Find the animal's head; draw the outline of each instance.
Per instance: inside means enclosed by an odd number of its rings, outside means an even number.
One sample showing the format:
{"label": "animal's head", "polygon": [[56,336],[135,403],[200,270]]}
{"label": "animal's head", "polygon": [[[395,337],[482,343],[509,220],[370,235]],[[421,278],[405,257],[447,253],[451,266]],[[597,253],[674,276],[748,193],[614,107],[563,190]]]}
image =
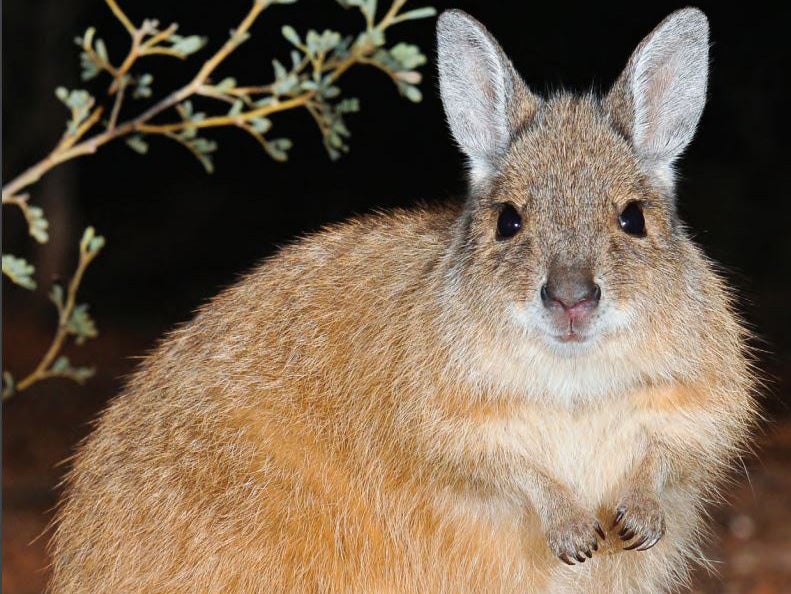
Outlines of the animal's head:
{"label": "animal's head", "polygon": [[[659,338],[663,324],[673,316],[679,293],[688,292],[691,245],[675,212],[673,166],[693,136],[705,102],[708,65],[708,25],[705,15],[690,7],[673,13],[639,44],[613,89],[604,97],[559,95],[543,99],[529,90],[495,40],[482,25],[461,11],[444,12],[438,22],[439,88],[452,134],[469,161],[470,197],[458,225],[451,285],[464,285],[468,303],[493,329],[486,340],[508,342],[507,350],[557,369],[561,375],[575,369],[579,375],[604,373],[636,356],[634,351]],[[557,377],[558,389],[573,379]],[[499,345],[487,344],[488,352],[501,352]]]}

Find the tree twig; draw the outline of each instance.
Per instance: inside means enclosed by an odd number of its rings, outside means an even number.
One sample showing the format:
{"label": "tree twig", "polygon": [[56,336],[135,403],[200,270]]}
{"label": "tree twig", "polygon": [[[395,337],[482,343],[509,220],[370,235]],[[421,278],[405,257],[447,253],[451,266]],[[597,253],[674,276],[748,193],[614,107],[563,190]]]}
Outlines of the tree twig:
{"label": "tree twig", "polygon": [[[232,36],[204,65],[192,81],[177,91],[172,93],[137,117],[106,131],[95,135],[77,144],[65,148],[59,145],[46,157],[3,186],[2,193],[4,203],[7,196],[14,196],[28,186],[36,182],[46,173],[58,164],[80,156],[95,153],[99,147],[116,138],[138,131],[142,131],[143,124],[160,113],[189,97],[200,86],[228,55],[234,51],[258,16],[271,2],[271,0],[255,0],[252,7]],[[130,34],[134,36],[136,31],[114,0],[106,0],[107,3],[128,30],[132,27]]]}
{"label": "tree twig", "polygon": [[35,383],[52,375],[50,368],[61,350],[69,333],[69,323],[75,309],[78,290],[86,270],[94,258],[98,255],[99,251],[90,249],[89,242],[83,241],[80,246],[80,253],[77,268],[67,288],[66,299],[62,308],[59,308],[59,316],[57,330],[48,349],[33,371],[16,384],[16,392],[23,391]]}
{"label": "tree twig", "polygon": [[134,36],[137,29],[126,15],[119,6],[115,0],[104,0],[116,17],[122,24],[129,33],[130,35]]}

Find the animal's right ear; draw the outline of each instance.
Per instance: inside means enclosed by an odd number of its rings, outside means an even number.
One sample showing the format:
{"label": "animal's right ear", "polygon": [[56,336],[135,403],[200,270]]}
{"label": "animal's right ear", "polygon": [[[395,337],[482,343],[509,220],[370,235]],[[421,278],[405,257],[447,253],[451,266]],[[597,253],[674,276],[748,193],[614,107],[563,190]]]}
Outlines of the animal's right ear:
{"label": "animal's right ear", "polygon": [[456,141],[469,160],[471,182],[473,186],[483,185],[495,169],[497,161],[508,147],[513,130],[523,122],[538,100],[531,94],[496,41],[480,23],[462,11],[449,9],[439,16],[437,30],[439,83],[441,96],[449,126]]}

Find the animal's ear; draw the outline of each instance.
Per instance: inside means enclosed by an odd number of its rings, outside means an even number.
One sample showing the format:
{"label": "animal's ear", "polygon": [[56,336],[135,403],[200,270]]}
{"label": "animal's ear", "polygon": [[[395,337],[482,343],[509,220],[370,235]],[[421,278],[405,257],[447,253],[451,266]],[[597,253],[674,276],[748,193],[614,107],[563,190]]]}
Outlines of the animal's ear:
{"label": "animal's ear", "polygon": [[674,178],[673,164],[692,139],[705,104],[708,72],[709,29],[707,17],[697,8],[686,8],[674,12],[658,25],[639,45],[631,57],[624,71],[603,103],[617,126],[630,138],[643,169],[660,189],[672,193]]}
{"label": "animal's ear", "polygon": [[456,141],[469,160],[471,181],[474,186],[484,183],[495,169],[497,161],[507,148],[513,131],[534,111],[537,100],[529,91],[496,41],[480,23],[462,11],[449,9],[439,16],[437,30],[439,83],[441,96],[449,126]]}

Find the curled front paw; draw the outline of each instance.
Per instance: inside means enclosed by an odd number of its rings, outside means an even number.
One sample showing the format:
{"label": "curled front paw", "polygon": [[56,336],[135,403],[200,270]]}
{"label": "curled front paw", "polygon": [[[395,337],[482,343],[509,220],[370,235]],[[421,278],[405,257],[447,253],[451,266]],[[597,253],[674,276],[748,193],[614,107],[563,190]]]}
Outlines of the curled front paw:
{"label": "curled front paw", "polygon": [[664,513],[656,496],[642,492],[631,492],[622,498],[616,508],[612,530],[617,532],[618,537],[625,543],[624,550],[632,550],[645,551],[653,547],[659,542],[666,532],[665,518]]}
{"label": "curled front paw", "polygon": [[593,552],[597,551],[599,547],[599,539],[604,540],[605,534],[597,520],[583,512],[570,513],[556,519],[547,531],[547,539],[550,547],[556,556],[565,563],[569,565],[574,565],[575,561],[581,563],[592,557]]}

